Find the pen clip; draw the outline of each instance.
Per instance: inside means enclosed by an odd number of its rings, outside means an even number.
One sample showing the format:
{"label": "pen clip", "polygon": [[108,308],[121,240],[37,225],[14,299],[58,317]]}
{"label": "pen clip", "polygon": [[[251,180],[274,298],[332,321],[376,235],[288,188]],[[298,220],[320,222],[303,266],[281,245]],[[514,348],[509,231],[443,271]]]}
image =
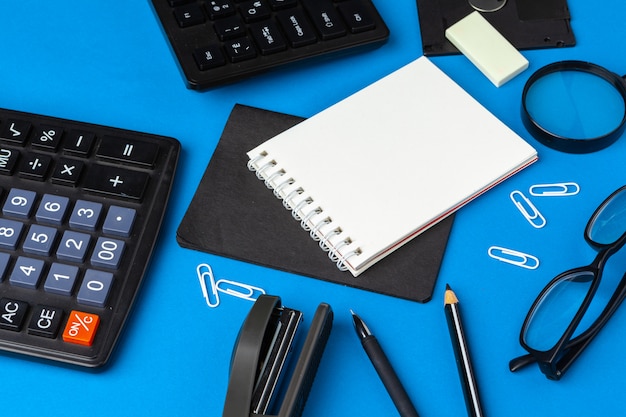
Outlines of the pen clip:
{"label": "pen clip", "polygon": [[536,269],[539,265],[539,261],[537,257],[522,252],[498,246],[491,246],[488,250],[488,255],[493,258],[503,262],[518,266],[529,269]]}
{"label": "pen clip", "polygon": [[521,191],[516,190],[510,193],[510,197],[513,202],[518,209],[526,219],[533,227],[537,228],[541,228],[545,226],[546,222],[545,218],[543,216],[534,205]]}

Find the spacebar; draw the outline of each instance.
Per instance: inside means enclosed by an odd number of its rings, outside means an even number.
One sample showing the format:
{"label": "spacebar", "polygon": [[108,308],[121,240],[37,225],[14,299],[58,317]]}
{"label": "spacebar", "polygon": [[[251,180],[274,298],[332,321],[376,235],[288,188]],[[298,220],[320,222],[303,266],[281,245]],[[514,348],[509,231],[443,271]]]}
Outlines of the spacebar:
{"label": "spacebar", "polygon": [[89,191],[133,199],[140,200],[142,197],[149,179],[149,175],[145,172],[131,170],[107,165],[94,164],[88,167],[83,188]]}

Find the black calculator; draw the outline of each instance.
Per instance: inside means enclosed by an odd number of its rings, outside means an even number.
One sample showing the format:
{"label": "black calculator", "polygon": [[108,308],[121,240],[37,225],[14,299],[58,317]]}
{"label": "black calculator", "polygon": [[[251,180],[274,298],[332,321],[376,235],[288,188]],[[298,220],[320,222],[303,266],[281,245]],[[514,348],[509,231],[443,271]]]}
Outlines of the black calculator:
{"label": "black calculator", "polygon": [[371,0],[150,0],[185,77],[189,88],[201,90],[236,81],[287,64],[318,57],[326,57],[339,53],[353,52],[382,45],[389,38],[389,30]]}
{"label": "black calculator", "polygon": [[0,350],[87,367],[98,367],[106,363],[118,339],[144,276],[163,219],[181,146],[176,139],[22,112],[0,109]]}

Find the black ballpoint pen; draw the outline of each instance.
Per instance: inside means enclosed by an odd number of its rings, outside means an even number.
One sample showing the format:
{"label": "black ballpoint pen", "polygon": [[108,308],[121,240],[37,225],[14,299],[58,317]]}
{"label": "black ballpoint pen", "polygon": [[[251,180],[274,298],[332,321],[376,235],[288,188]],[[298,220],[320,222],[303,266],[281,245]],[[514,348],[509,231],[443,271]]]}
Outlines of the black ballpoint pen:
{"label": "black ballpoint pen", "polygon": [[461,321],[457,297],[448,284],[446,287],[444,298],[444,308],[454,352],[462,387],[468,413],[469,417],[482,417],[484,416],[478,393],[478,389],[474,373],[469,354],[469,350],[463,329]]}
{"label": "black ballpoint pen", "polygon": [[358,315],[351,310],[353,320],[355,329],[364,349],[366,352],[395,405],[398,410],[401,417],[419,417],[415,408],[381,347],[376,338]]}

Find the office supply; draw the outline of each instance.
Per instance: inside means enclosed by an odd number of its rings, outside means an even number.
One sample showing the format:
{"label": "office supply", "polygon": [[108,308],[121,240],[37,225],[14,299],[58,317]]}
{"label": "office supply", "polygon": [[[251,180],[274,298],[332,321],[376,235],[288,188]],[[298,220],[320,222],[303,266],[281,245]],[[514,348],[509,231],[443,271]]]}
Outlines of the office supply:
{"label": "office supply", "polygon": [[[253,415],[270,415],[280,417],[297,417],[301,415],[307,399],[332,327],[333,313],[329,305],[324,303],[318,306],[291,376],[288,375],[288,364],[295,345],[296,335],[303,319],[303,314],[299,311],[281,306],[280,296],[262,295],[256,301],[241,328],[233,353],[227,392],[222,417],[249,417]],[[281,383],[288,384],[283,392]]]}
{"label": "office supply", "polygon": [[578,61],[560,61],[545,66],[536,71],[525,84],[522,95],[522,119],[529,132],[541,143],[556,150],[572,153],[586,153],[601,150],[614,143],[623,133],[626,126],[626,84],[623,78],[605,68],[588,62]]}
{"label": "office supply", "polygon": [[571,269],[560,274],[548,283],[540,293],[532,305],[523,323],[519,338],[520,344],[529,354],[511,360],[509,366],[512,373],[529,364],[536,362],[544,375],[550,380],[559,380],[613,315],[626,296],[626,274],[619,270],[621,276],[618,284],[612,292],[608,289],[597,293],[608,260],[626,245],[626,186],[622,186],[605,199],[594,212],[586,225],[584,236],[588,244],[599,251],[590,265]]}
{"label": "office supply", "polygon": [[398,410],[401,417],[418,417],[418,413],[401,383],[398,377],[377,339],[371,332],[362,319],[355,313],[351,311],[354,327],[362,345]]}
{"label": "office supply", "polygon": [[460,378],[468,414],[471,417],[480,417],[484,416],[479,396],[478,388],[473,367],[471,362],[468,344],[463,328],[461,319],[458,299],[456,295],[449,285],[446,285],[446,289],[444,297],[444,309]]}
{"label": "office supply", "polygon": [[510,42],[499,33],[479,12],[475,11],[446,29],[445,36],[460,51],[498,88],[502,85],[525,70],[529,64],[527,59],[512,46]]}
{"label": "office supply", "polygon": [[476,10],[481,11],[481,3],[491,3],[484,11],[483,15],[496,30],[500,33],[518,50],[568,47],[576,45],[576,41],[571,23],[570,11],[566,0],[508,0],[498,8],[497,1],[459,0],[416,0],[423,53],[427,56],[433,56],[459,53],[458,49],[445,37],[445,30],[453,23],[458,21]]}
{"label": "office supply", "polygon": [[355,52],[379,46],[386,42],[390,32],[375,7],[370,0],[358,0],[347,2],[334,2],[330,0],[252,1],[184,1],[152,0],[151,2],[189,87],[193,89],[204,89],[239,80],[278,67],[313,58],[327,57],[333,54]]}
{"label": "office supply", "polygon": [[[262,288],[240,282],[229,280],[223,278],[216,280],[211,267],[209,264],[204,263],[198,265],[196,269],[203,296],[208,306],[212,308],[219,306],[220,302],[220,293],[229,295],[251,301],[256,301],[259,296],[266,293]],[[209,286],[206,285],[208,280]]]}
{"label": "office supply", "polygon": [[577,183],[573,182],[564,182],[560,183],[540,184],[532,185],[529,189],[530,196],[543,197],[566,196],[577,195],[580,191],[580,187]]}
{"label": "office supply", "polygon": [[175,139],[29,113],[0,109],[0,183],[2,187],[2,211],[0,221],[0,350],[89,367],[102,366],[111,354],[147,269],[148,262],[163,218],[176,166],[180,145]]}
{"label": "office supply", "polygon": [[301,118],[236,104],[233,109],[216,148],[177,232],[177,240],[180,246],[241,260],[361,289],[421,302],[430,301],[444,254],[454,215],[450,216],[409,242],[402,251],[396,251],[360,275],[358,281],[336,268],[317,244],[304,233],[297,222],[284,221],[285,210],[281,204],[245,166],[247,160],[246,151],[302,121]]}
{"label": "office supply", "polygon": [[491,246],[488,250],[488,255],[493,258],[503,262],[529,269],[536,269],[539,265],[539,259],[532,255],[515,250],[498,246]]}
{"label": "office supply", "polygon": [[482,106],[424,56],[249,151],[249,167],[274,193],[328,253],[329,258],[342,270],[348,270],[355,276],[484,192],[534,162],[538,158],[535,150]]}
{"label": "office supply", "polygon": [[547,223],[545,218],[533,203],[519,190],[515,190],[510,193],[510,199],[518,209],[525,219],[535,228],[543,228]]}

